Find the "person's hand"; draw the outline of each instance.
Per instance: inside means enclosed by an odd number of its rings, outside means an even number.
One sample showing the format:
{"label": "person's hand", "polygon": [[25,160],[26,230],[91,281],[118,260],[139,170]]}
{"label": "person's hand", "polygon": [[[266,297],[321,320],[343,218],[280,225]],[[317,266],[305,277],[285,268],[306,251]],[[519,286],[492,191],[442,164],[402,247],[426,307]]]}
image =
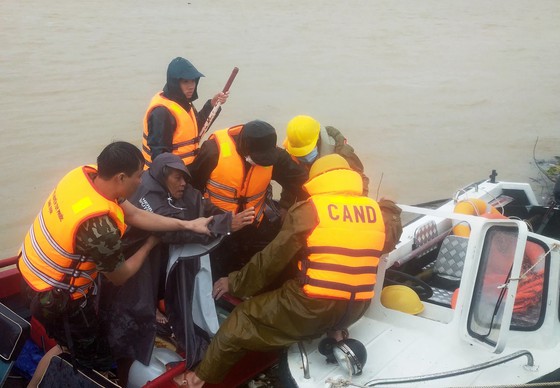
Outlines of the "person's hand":
{"label": "person's hand", "polygon": [[214,283],[212,295],[214,299],[218,299],[222,297],[225,293],[229,292],[229,284],[228,277],[223,277],[219,279]]}
{"label": "person's hand", "polygon": [[155,236],[156,235],[150,235],[144,244],[147,248],[151,250],[153,248],[160,242],[160,238]]}
{"label": "person's hand", "polygon": [[241,229],[245,226],[253,223],[255,218],[255,214],[254,207],[247,208],[243,211],[236,214],[232,216],[231,230],[234,232]]}
{"label": "person's hand", "polygon": [[211,235],[211,233],[209,229],[208,228],[208,224],[212,221],[213,217],[212,216],[210,217],[201,217],[191,221],[183,221],[184,225],[185,225],[185,229],[198,233],[199,233],[207,235]]}
{"label": "person's hand", "polygon": [[218,102],[221,104],[225,104],[229,96],[229,91],[225,92],[220,92],[213,97],[211,101],[212,106],[215,107]]}

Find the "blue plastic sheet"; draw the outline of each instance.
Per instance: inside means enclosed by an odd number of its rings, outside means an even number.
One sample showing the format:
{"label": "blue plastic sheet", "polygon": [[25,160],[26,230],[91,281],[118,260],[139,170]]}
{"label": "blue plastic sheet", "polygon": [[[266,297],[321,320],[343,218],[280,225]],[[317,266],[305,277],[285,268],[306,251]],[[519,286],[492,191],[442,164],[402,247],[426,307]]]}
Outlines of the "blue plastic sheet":
{"label": "blue plastic sheet", "polygon": [[18,357],[15,362],[15,367],[13,371],[18,373],[23,377],[29,380],[34,373],[40,360],[43,357],[44,353],[32,340],[28,339],[24,345]]}

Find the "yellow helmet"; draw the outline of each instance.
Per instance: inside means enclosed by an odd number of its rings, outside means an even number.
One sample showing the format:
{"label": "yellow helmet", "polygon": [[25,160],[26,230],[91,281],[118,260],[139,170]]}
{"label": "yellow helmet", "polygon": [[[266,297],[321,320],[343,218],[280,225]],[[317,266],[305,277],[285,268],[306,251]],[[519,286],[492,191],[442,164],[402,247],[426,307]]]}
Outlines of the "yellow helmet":
{"label": "yellow helmet", "polygon": [[419,314],[424,310],[424,306],[416,292],[409,287],[402,285],[391,285],[383,288],[381,295],[381,302],[384,307],[410,314]]}
{"label": "yellow helmet", "polygon": [[343,157],[338,154],[333,153],[319,158],[312,165],[309,171],[309,181],[315,177],[331,170],[344,169],[350,170],[351,169],[347,161]]}
{"label": "yellow helmet", "polygon": [[284,146],[288,153],[296,157],[302,157],[309,154],[315,147],[319,138],[320,128],[319,122],[309,116],[299,115],[291,119],[288,124],[286,129],[287,137],[284,143]]}

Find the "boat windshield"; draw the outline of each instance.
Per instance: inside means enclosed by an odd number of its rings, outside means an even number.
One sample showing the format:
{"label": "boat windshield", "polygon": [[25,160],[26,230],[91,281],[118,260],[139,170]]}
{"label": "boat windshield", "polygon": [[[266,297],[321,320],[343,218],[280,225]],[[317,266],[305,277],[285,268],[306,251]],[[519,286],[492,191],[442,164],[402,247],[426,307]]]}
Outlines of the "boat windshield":
{"label": "boat windshield", "polygon": [[499,337],[507,292],[506,284],[509,280],[512,266],[514,261],[518,232],[516,228],[495,226],[488,230],[482,252],[479,270],[475,285],[471,307],[468,320],[468,330],[471,336],[489,344],[495,347]]}

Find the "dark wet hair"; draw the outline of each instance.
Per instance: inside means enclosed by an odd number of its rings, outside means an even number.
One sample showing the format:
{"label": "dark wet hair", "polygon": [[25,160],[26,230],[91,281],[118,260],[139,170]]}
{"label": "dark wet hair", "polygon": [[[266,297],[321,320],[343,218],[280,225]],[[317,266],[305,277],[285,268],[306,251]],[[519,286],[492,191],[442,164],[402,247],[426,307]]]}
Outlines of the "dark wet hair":
{"label": "dark wet hair", "polygon": [[119,173],[124,173],[130,177],[136,172],[144,166],[145,160],[141,152],[137,147],[130,143],[122,141],[115,141],[104,148],[97,158],[97,164],[99,177],[103,179],[109,179]]}

